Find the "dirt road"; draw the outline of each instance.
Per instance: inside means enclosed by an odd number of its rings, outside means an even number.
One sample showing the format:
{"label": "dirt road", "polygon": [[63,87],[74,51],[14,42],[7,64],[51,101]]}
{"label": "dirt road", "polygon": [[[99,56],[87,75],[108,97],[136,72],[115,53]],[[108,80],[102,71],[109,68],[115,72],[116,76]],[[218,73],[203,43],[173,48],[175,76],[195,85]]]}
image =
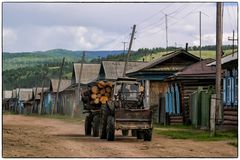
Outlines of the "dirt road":
{"label": "dirt road", "polygon": [[164,137],[154,134],[152,142],[147,142],[131,137],[123,137],[119,134],[114,142],[110,142],[93,137],[87,136],[89,137],[84,136],[84,124],[79,124],[67,122],[61,120],[44,118],[31,117],[19,115],[3,115],[3,157],[237,157],[237,148],[230,145],[223,141],[213,142],[198,142],[190,140],[177,140]]}

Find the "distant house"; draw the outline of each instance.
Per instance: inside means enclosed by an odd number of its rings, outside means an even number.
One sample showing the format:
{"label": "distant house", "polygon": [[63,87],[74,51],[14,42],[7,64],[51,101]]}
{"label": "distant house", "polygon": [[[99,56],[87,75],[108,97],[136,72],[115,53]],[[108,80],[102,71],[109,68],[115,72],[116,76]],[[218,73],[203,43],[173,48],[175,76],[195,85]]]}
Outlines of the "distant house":
{"label": "distant house", "polygon": [[192,54],[188,52],[185,50],[176,50],[176,51],[166,54],[161,57],[154,60],[148,63],[142,64],[132,69],[127,71],[127,76],[136,78],[144,81],[145,85],[145,92],[146,98],[145,102],[146,106],[150,106],[153,110],[154,112],[154,121],[159,122],[159,102],[161,95],[162,94],[167,92],[168,87],[168,83],[163,81],[165,78],[170,76],[177,72],[178,72],[184,69],[185,67],[195,63],[199,61],[200,59]]}
{"label": "distant house", "polygon": [[[40,103],[41,97],[42,87],[34,87],[33,90],[33,98],[31,100],[33,105],[32,108],[32,112],[34,113],[38,113],[40,107],[41,107]],[[43,92],[45,92],[49,90],[49,89],[45,87],[44,89],[43,87]]]}
{"label": "distant house", "polygon": [[[100,70],[99,75],[99,79],[104,80],[109,80],[113,81],[117,80],[118,77],[123,77],[123,74],[125,62],[123,61],[102,61]],[[133,68],[137,68],[143,65],[144,64],[148,64],[145,62],[128,62],[127,67],[127,71],[133,69]]]}
{"label": "distant house", "polygon": [[5,110],[10,110],[10,101],[12,98],[12,91],[10,90],[7,90],[3,91],[3,96],[2,100],[4,101],[2,101],[3,107],[2,105],[3,109],[3,113]]}
{"label": "distant house", "polygon": [[[224,73],[223,78],[222,84],[223,95],[222,93],[223,113],[223,126],[226,128],[237,128],[238,124],[238,76],[238,52],[234,52],[234,53],[224,57],[221,60],[222,69]],[[214,66],[216,65],[216,61],[215,61],[211,63],[207,65],[209,66]]]}
{"label": "distant house", "polygon": [[[77,93],[79,80],[79,76],[81,68],[81,63],[75,63],[73,67],[72,78],[71,85],[65,89],[60,92],[61,96],[60,104],[61,108],[61,113],[67,115],[72,115],[74,112],[74,115],[79,115],[82,113],[83,107],[81,106],[77,106],[79,99],[76,97],[80,94]],[[88,84],[97,81],[98,79],[100,67],[100,64],[83,64],[82,77],[81,75],[80,85],[81,87],[79,88],[84,89],[87,85]]]}
{"label": "distant house", "polygon": [[18,102],[17,113],[23,113],[27,110],[31,110],[28,108],[31,107],[31,106],[32,105],[27,102],[33,98],[33,92],[32,88],[17,88],[16,91]]}
{"label": "distant house", "polygon": [[[164,118],[165,113],[167,113],[171,116],[169,118],[170,124],[173,123],[173,124],[178,123],[187,123],[192,120],[192,108],[190,100],[191,98],[191,94],[192,94],[197,91],[200,86],[203,90],[208,90],[210,86],[215,87],[216,67],[214,66],[205,66],[209,63],[213,62],[215,60],[211,59],[206,59],[201,61],[200,61],[184,68],[183,70],[178,72],[173,75],[166,78],[165,80],[168,84],[167,92],[163,95],[165,99],[165,104],[162,104],[160,111],[160,113],[162,117],[160,115],[160,122],[162,123],[166,123]],[[209,115],[209,109],[208,107],[208,111],[206,111]]]}
{"label": "distant house", "polygon": [[[42,113],[49,114],[51,113],[54,106],[56,96],[58,87],[59,80],[57,79],[51,79],[50,82],[49,90],[48,90],[44,92],[43,105]],[[60,84],[59,91],[60,92],[62,91],[71,85],[71,80],[68,80],[62,79]],[[55,113],[59,113],[60,111],[60,107],[59,102],[60,100],[57,103],[57,104],[53,112]],[[60,99],[60,97],[58,98]]]}

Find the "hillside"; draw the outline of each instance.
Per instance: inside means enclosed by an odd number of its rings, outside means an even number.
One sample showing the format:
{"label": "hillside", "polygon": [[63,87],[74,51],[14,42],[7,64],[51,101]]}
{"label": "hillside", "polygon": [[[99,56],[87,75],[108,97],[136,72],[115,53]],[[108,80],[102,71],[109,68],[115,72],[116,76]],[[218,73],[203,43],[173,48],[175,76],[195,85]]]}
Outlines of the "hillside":
{"label": "hillside", "polygon": [[[49,64],[57,62],[61,62],[63,57],[65,57],[66,62],[76,62],[81,61],[82,53],[82,51],[75,51],[60,49],[56,49],[52,50],[45,51],[27,52],[12,53],[4,52],[3,55],[3,70],[7,70],[21,68],[39,65]],[[100,57],[105,57],[108,55],[114,55],[122,53],[121,49],[118,51],[87,51],[86,53],[85,60],[88,62],[93,59],[95,58],[96,59]]]}
{"label": "hillside", "polygon": [[[139,57],[138,56],[136,60],[138,61],[142,61],[144,57],[145,62],[146,61],[151,61],[151,59],[154,59],[159,58],[163,55],[167,53],[165,52],[159,52],[157,53],[149,54],[145,56]],[[215,59],[216,53],[216,51],[210,50],[203,50],[202,52],[201,50],[202,57],[203,59],[210,58]],[[199,51],[189,51],[189,52],[198,57],[199,57]],[[225,55],[227,55],[233,52],[231,51],[233,50],[224,50]]]}

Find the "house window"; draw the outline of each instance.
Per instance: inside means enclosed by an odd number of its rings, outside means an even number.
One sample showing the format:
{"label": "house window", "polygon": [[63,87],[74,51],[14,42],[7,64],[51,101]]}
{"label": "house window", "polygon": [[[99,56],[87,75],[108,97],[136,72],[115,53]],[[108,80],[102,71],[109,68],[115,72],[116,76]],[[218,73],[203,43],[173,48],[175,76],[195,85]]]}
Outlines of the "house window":
{"label": "house window", "polygon": [[231,105],[231,96],[232,92],[231,91],[232,86],[231,83],[232,85],[232,80],[231,79],[233,78],[229,77],[227,78],[226,79],[226,103],[227,105]]}
{"label": "house window", "polygon": [[226,78],[224,76],[223,81],[223,104],[226,104]]}

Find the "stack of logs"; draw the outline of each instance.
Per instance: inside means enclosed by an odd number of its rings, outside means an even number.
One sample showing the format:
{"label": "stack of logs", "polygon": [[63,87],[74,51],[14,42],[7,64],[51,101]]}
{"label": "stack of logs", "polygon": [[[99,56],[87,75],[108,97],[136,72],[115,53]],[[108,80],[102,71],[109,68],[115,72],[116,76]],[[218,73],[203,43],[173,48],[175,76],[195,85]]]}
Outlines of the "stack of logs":
{"label": "stack of logs", "polygon": [[111,95],[113,85],[111,81],[108,82],[100,81],[93,86],[91,88],[91,99],[90,104],[106,104],[106,103],[110,97]]}
{"label": "stack of logs", "polygon": [[225,127],[236,126],[237,128],[238,122],[238,113],[237,108],[224,108],[224,121],[223,123]]}

